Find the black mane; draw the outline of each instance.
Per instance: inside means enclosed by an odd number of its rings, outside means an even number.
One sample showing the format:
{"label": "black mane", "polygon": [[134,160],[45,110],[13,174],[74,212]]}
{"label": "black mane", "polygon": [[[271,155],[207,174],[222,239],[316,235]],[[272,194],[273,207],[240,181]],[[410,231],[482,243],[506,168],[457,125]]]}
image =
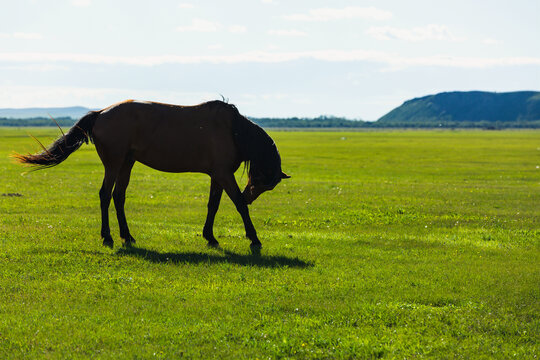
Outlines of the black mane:
{"label": "black mane", "polygon": [[250,179],[259,178],[266,185],[274,186],[280,181],[281,175],[281,159],[279,153],[275,144],[271,137],[258,125],[240,114],[234,105],[230,104],[226,104],[236,112],[235,120],[233,122],[233,132],[234,140],[239,151],[241,160],[245,162]]}

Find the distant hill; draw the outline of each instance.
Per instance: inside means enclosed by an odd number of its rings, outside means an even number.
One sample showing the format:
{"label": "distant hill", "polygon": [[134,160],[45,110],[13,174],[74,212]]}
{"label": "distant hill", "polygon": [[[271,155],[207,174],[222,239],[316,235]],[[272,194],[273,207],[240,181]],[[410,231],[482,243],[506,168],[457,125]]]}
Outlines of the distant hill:
{"label": "distant hill", "polygon": [[[376,121],[381,125],[397,124],[404,125],[408,123],[425,124],[459,125],[461,123],[499,123],[520,122],[524,123],[540,121],[540,92],[525,91],[502,93],[472,91],[470,92],[446,92],[413,99],[394,109]],[[511,124],[502,124],[506,127]]]}
{"label": "distant hill", "polygon": [[62,107],[40,108],[8,108],[0,109],[0,118],[15,119],[44,118],[48,118],[49,115],[56,119],[58,117],[69,117],[74,119],[78,119],[87,113],[90,109],[84,107],[78,106],[72,107]]}

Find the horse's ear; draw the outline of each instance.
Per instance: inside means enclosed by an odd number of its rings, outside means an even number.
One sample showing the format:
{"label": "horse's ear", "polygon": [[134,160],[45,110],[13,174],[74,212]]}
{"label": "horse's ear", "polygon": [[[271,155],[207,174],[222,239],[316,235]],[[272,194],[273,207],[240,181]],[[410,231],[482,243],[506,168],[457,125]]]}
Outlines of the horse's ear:
{"label": "horse's ear", "polygon": [[282,171],[281,174],[281,179],[287,179],[292,177],[286,174]]}

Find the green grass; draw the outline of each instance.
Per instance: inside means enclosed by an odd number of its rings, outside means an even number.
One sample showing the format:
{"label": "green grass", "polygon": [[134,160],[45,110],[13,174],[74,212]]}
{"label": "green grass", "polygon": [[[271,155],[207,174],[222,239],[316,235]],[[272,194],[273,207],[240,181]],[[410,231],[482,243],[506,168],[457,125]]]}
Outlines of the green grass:
{"label": "green grass", "polygon": [[[22,169],[7,157],[12,150],[27,152],[39,149],[26,134],[28,130],[46,144],[58,135],[54,129],[0,129],[0,194],[17,193],[23,196],[0,196],[0,358],[204,358],[531,358],[540,356],[540,131],[406,131],[384,132],[272,132],[283,158],[283,170],[293,176],[259,199],[249,209],[263,246],[261,256],[251,255],[240,218],[230,200],[224,196],[216,219],[215,232],[223,250],[208,249],[202,236],[210,178],[199,174],[166,174],[136,164],[127,196],[126,215],[137,244],[134,249],[121,249],[113,205],[111,209],[111,226],[116,242],[113,250],[101,246],[98,190],[102,179],[102,166],[92,146],[84,146],[58,167],[21,175]],[[240,170],[237,177],[242,185],[247,181]]]}

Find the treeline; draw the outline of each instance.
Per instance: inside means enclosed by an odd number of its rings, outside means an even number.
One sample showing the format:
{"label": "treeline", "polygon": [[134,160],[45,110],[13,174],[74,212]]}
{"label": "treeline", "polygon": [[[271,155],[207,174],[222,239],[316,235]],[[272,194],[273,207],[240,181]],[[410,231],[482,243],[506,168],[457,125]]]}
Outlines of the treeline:
{"label": "treeline", "polygon": [[453,129],[459,128],[466,129],[480,129],[491,130],[514,129],[540,129],[540,120],[530,121],[526,120],[518,120],[516,121],[384,121],[386,122],[377,121],[366,127],[375,128],[391,128],[430,129],[436,128]]}
{"label": "treeline", "polygon": [[[476,128],[493,130],[504,129],[532,128],[536,129],[540,128],[540,120],[530,121],[521,120],[515,121],[408,121],[375,121],[371,122],[328,116],[322,116],[315,118],[300,118],[296,117],[288,118],[249,118],[264,128],[347,128],[351,129],[358,128],[370,129],[389,128],[409,128],[413,129],[430,128]],[[17,127],[26,127],[57,126],[50,118],[37,117],[24,119],[0,118],[0,126]],[[77,120],[69,117],[60,117],[55,119],[60,126],[67,127],[74,125]]]}
{"label": "treeline", "polygon": [[477,128],[491,130],[519,128],[540,128],[540,120],[532,121],[519,120],[517,121],[384,121],[372,121],[372,122],[334,117],[324,116],[312,119],[304,118],[252,118],[250,119],[264,128],[361,128],[368,129],[401,128],[420,129],[447,128],[451,129],[456,128]]}
{"label": "treeline", "polygon": [[296,117],[288,118],[249,118],[254,122],[264,128],[359,128],[369,126],[370,122],[366,122],[359,120],[352,120],[343,118],[328,116],[320,116],[316,118],[300,118]]}

